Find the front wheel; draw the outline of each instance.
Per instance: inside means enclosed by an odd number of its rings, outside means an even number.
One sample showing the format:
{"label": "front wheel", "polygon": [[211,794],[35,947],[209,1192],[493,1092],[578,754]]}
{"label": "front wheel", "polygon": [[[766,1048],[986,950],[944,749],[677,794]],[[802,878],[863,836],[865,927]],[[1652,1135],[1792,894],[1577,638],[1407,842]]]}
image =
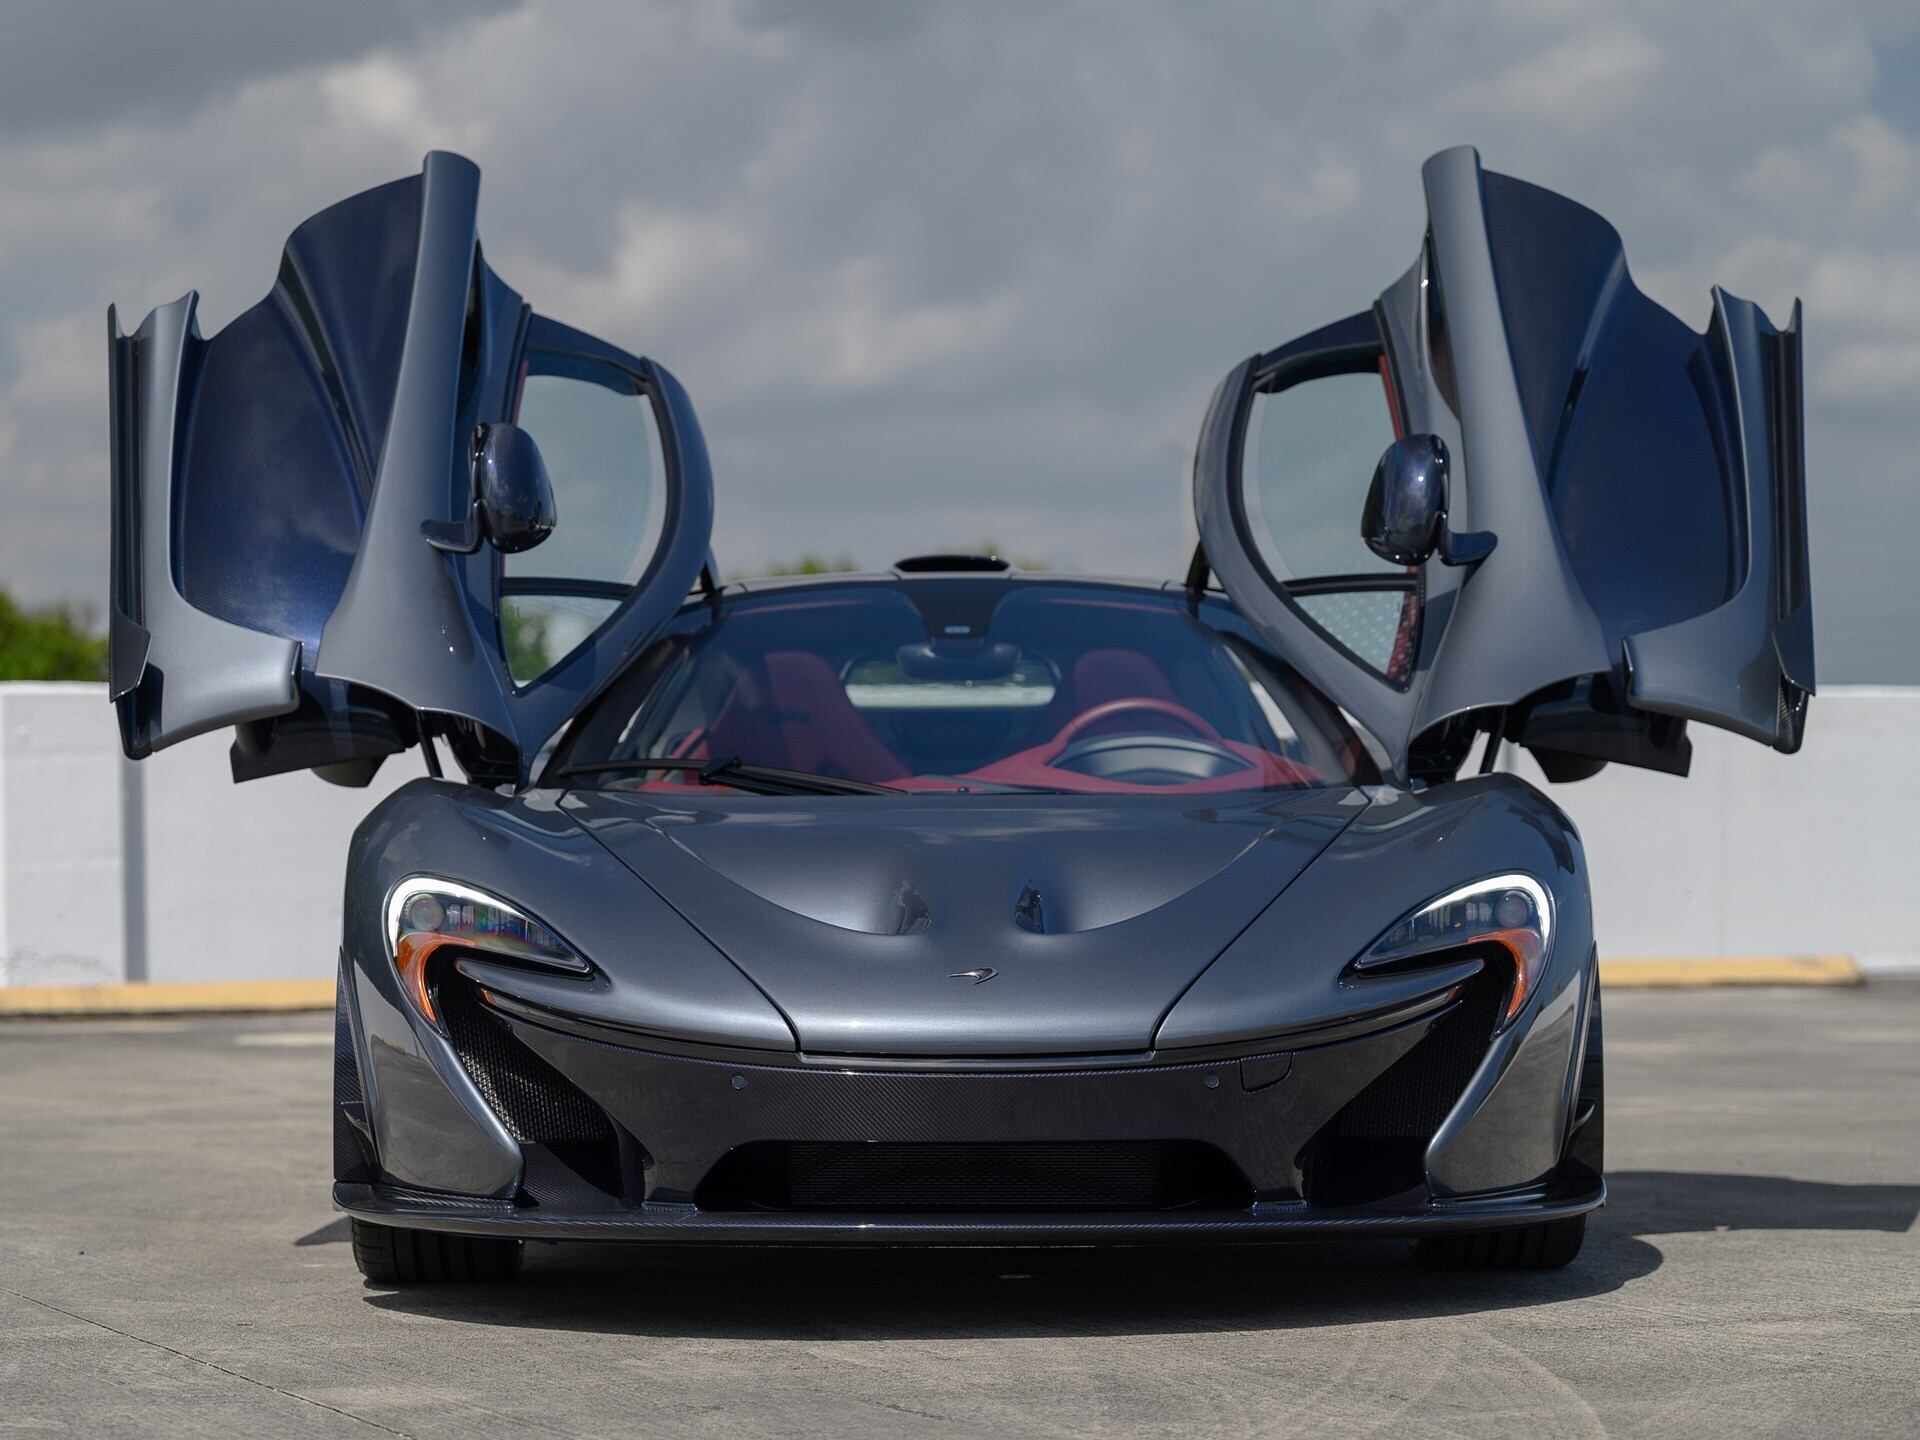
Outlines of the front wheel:
{"label": "front wheel", "polygon": [[502,1281],[510,1278],[519,1270],[524,1246],[520,1240],[455,1234],[387,1226],[355,1218],[351,1220],[352,1247],[357,1267],[366,1278],[380,1284],[400,1284],[481,1281]]}
{"label": "front wheel", "polygon": [[1418,1238],[1413,1245],[1415,1260],[1431,1268],[1462,1270],[1550,1270],[1566,1266],[1579,1254],[1583,1244],[1587,1217],[1583,1215],[1490,1231],[1439,1234]]}

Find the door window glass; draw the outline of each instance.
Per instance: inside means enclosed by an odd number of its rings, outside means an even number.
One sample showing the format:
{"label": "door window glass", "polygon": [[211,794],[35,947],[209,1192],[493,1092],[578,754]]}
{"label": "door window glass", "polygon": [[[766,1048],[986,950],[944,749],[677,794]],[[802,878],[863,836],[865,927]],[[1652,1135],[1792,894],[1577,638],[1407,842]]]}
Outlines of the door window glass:
{"label": "door window glass", "polygon": [[1393,413],[1377,362],[1363,368],[1323,373],[1254,396],[1243,451],[1242,496],[1251,543],[1288,598],[1321,630],[1369,667],[1399,683],[1411,672],[1418,595],[1414,573],[1374,556],[1361,538],[1360,519],[1375,467],[1395,435]]}
{"label": "door window glass", "polygon": [[1368,550],[1360,536],[1360,517],[1376,463],[1396,437],[1380,374],[1372,370],[1318,376],[1278,391],[1255,394],[1246,443],[1248,511],[1255,538],[1279,579],[1400,571]]}
{"label": "door window glass", "polygon": [[504,646],[510,676],[516,685],[524,686],[539,678],[582,643],[609,618],[618,604],[617,598],[547,593],[505,593],[501,597],[501,618]]}
{"label": "door window glass", "polygon": [[652,403],[631,375],[611,365],[560,354],[532,352],[521,387],[515,420],[538,443],[554,491],[556,524],[548,539],[533,549],[503,557],[501,610],[504,645],[513,682],[527,685],[574,650],[604,622],[646,570],[662,540],[665,490],[660,441]]}
{"label": "door window glass", "polygon": [[1384,588],[1357,586],[1321,591],[1304,591],[1292,597],[1310,619],[1373,669],[1398,681],[1411,662],[1410,641],[1413,592],[1405,587]]}

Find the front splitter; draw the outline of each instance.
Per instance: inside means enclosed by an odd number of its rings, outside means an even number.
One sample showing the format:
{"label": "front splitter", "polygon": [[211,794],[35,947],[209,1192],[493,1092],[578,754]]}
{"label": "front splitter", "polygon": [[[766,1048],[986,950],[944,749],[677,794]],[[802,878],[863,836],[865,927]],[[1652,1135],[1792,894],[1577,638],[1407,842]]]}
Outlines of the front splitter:
{"label": "front splitter", "polygon": [[510,1203],[425,1195],[363,1184],[340,1183],[333,1188],[334,1207],[356,1218],[387,1225],[465,1234],[553,1241],[589,1240],[698,1245],[1064,1246],[1241,1243],[1400,1237],[1505,1228],[1584,1215],[1605,1204],[1605,1185],[1581,1195],[1438,1202],[1405,1212],[1330,1210],[1297,1203],[1265,1203],[1232,1212],[829,1213],[704,1211],[692,1206],[649,1204],[600,1212],[560,1215],[517,1208]]}

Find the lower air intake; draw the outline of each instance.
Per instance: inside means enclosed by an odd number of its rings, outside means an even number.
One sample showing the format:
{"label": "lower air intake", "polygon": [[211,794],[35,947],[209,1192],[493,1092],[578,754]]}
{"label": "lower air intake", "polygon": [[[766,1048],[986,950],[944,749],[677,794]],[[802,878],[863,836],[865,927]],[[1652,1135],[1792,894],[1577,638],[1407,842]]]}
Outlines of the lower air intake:
{"label": "lower air intake", "polygon": [[1234,1165],[1210,1145],[1181,1141],[1045,1143],[757,1143],[741,1147],[721,1161],[700,1188],[696,1201],[703,1209],[802,1211],[966,1211],[1243,1209],[1252,1203],[1251,1187]]}
{"label": "lower air intake", "polygon": [[366,1184],[375,1178],[376,1169],[366,1135],[365,1106],[347,1008],[347,983],[343,974],[336,990],[334,1062],[333,1147],[335,1181]]}
{"label": "lower air intake", "polygon": [[[483,1099],[516,1141],[542,1147],[599,1190],[616,1195],[621,1194],[620,1148],[616,1131],[604,1110],[548,1062],[516,1038],[504,1020],[487,1007],[476,986],[456,975],[437,986],[436,996],[455,1054]],[[526,1186],[534,1200],[547,1199],[533,1190],[539,1168],[530,1162]],[[556,1182],[548,1178],[543,1188],[553,1190]]]}
{"label": "lower air intake", "polygon": [[1461,1096],[1487,1051],[1509,984],[1510,972],[1494,965],[1466,984],[1460,999],[1415,1046],[1349,1101],[1314,1137],[1301,1157],[1307,1199],[1313,1204],[1336,1207],[1367,1204],[1425,1186],[1426,1147]]}

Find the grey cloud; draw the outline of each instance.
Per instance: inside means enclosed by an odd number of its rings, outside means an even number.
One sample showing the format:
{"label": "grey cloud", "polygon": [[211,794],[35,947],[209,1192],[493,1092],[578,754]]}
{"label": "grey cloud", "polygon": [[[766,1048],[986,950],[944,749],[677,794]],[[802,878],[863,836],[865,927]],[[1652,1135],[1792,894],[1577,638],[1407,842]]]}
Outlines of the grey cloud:
{"label": "grey cloud", "polygon": [[777,30],[790,29],[814,32],[835,40],[859,43],[886,43],[914,32],[923,22],[927,11],[913,4],[876,4],[869,0],[746,0],[739,12],[748,24]]}
{"label": "grey cloud", "polygon": [[229,94],[247,80],[362,53],[375,45],[416,41],[426,32],[504,7],[513,0],[344,0],[264,6],[251,0],[191,0],[182,4],[154,4],[147,0],[87,0],[12,0],[6,11],[0,57],[0,133],[22,134],[80,127],[130,115],[160,119]]}
{"label": "grey cloud", "polygon": [[991,5],[843,6],[755,3],[587,7],[574,1],[319,55],[158,126],[106,122],[0,153],[0,477],[15,524],[0,539],[0,582],[38,597],[98,593],[103,562],[104,383],[93,371],[106,301],[137,310],[197,283],[211,326],[264,291],[286,229],[337,195],[411,170],[431,144],[465,149],[485,168],[482,224],[493,263],[544,309],[664,359],[699,400],[721,487],[719,558],[733,572],[803,548],[852,551],[866,562],[987,536],[1078,568],[1173,574],[1187,545],[1183,469],[1211,385],[1240,357],[1364,305],[1414,257],[1422,221],[1417,166],[1434,148],[1470,140],[1494,167],[1575,194],[1620,224],[1641,283],[1699,325],[1714,280],[1740,285],[1782,317],[1797,289],[1829,305],[1808,317],[1815,563],[1825,679],[1920,679],[1920,656],[1897,619],[1920,613],[1920,583],[1892,538],[1920,520],[1920,501],[1890,481],[1907,440],[1906,398],[1846,383],[1876,356],[1920,355],[1912,297],[1860,300],[1862,277],[1908,275],[1920,262],[1919,196],[1899,165],[1914,136],[1880,120],[1892,158],[1866,205],[1859,138],[1885,86],[1876,55],[1904,32],[1872,11],[1765,4],[1614,8],[1596,64],[1632,95],[1600,120],[1554,88],[1552,66],[1595,27],[1591,7],[1517,0],[1500,7]]}

